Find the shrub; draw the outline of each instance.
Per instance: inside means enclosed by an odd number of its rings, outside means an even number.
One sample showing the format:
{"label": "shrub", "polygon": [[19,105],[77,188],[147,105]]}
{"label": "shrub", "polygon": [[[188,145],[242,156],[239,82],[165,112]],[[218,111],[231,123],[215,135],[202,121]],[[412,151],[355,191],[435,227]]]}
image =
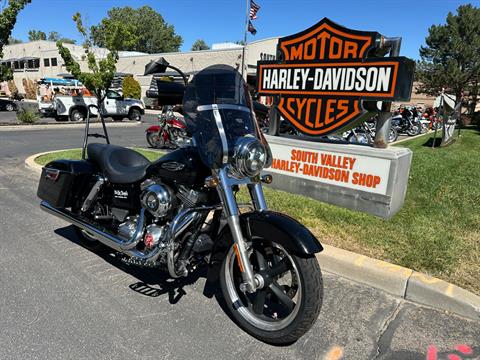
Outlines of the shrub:
{"label": "shrub", "polygon": [[38,87],[37,83],[30,79],[25,79],[25,77],[22,81],[23,86],[25,91],[26,96],[25,94],[26,99],[28,99],[35,100],[37,95],[37,87]]}
{"label": "shrub", "polygon": [[9,80],[7,84],[8,84],[8,88],[12,97],[19,92],[17,87],[14,81],[13,80]]}
{"label": "shrub", "polygon": [[141,87],[138,81],[133,78],[132,76],[129,76],[124,78],[122,85],[123,93],[124,97],[127,98],[140,99],[141,97]]}
{"label": "shrub", "polygon": [[28,124],[34,123],[39,117],[37,113],[34,111],[22,108],[17,111],[17,118],[20,122]]}

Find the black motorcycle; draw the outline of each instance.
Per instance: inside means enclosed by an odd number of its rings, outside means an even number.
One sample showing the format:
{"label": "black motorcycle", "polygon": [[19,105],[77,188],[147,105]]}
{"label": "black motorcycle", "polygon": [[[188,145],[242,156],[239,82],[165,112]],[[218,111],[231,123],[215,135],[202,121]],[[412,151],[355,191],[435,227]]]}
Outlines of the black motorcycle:
{"label": "black motorcycle", "polygon": [[414,136],[419,135],[422,131],[422,126],[419,120],[418,112],[415,108],[411,110],[404,108],[402,112],[392,117],[391,126],[399,133],[405,133],[410,136]]}
{"label": "black motorcycle", "polygon": [[[323,250],[321,244],[307,228],[290,217],[268,210],[261,185],[271,181],[271,176],[261,174],[271,160],[270,150],[254,119],[251,99],[242,76],[230,66],[215,65],[198,72],[185,89],[183,106],[186,124],[193,137],[193,145],[175,150],[152,163],[135,151],[115,145],[92,143],[87,146],[88,160],[58,160],[47,164],[42,171],[38,192],[42,209],[74,225],[82,241],[90,246],[100,242],[116,251],[126,264],[165,269],[172,278],[186,277],[202,264],[208,265],[207,284],[218,284],[227,309],[240,327],[262,341],[273,344],[287,344],[295,341],[311,328],[319,315],[323,294],[322,274],[314,254]],[[236,193],[242,185],[248,189],[252,202],[245,208],[236,201]],[[164,72],[168,63],[162,59],[147,65],[145,75]]]}

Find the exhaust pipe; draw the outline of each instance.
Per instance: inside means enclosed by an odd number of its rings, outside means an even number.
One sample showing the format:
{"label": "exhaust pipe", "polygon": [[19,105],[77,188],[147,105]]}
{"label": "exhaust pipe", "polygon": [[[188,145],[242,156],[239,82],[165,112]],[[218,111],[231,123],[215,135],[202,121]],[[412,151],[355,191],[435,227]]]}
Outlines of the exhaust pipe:
{"label": "exhaust pipe", "polygon": [[144,209],[141,210],[136,230],[132,237],[126,241],[119,238],[113,235],[100,230],[84,221],[67,210],[53,207],[46,201],[42,201],[40,205],[41,209],[47,212],[88,232],[91,236],[105,245],[114,249],[120,252],[126,253],[133,248],[142,240],[144,227]]}
{"label": "exhaust pipe", "polygon": [[[132,237],[126,241],[106,232],[102,231],[90,224],[84,221],[67,210],[53,207],[46,201],[42,201],[40,205],[41,209],[49,213],[88,232],[90,236],[111,248],[127,255],[141,260],[150,261],[156,261],[162,251],[162,247],[158,246],[152,251],[145,253],[139,251],[134,247],[142,240],[144,231],[145,223],[144,209],[142,208],[140,214],[136,230]],[[189,227],[196,218],[197,214],[196,209],[186,209],[178,214],[174,219],[167,234],[169,238],[169,243],[172,244],[179,235]]]}

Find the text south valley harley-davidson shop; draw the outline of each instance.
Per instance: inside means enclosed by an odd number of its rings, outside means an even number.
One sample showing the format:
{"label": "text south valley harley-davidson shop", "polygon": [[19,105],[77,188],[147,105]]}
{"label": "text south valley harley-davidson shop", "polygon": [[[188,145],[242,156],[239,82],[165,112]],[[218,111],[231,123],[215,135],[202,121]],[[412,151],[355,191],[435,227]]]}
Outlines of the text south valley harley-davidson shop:
{"label": "text south valley harley-davidson shop", "polygon": [[390,164],[388,160],[371,158],[366,158],[359,155],[355,155],[301,150],[282,145],[272,144],[272,150],[274,150],[274,156],[270,171],[287,174],[296,177],[334,184],[341,186],[382,194],[386,192],[387,183]]}

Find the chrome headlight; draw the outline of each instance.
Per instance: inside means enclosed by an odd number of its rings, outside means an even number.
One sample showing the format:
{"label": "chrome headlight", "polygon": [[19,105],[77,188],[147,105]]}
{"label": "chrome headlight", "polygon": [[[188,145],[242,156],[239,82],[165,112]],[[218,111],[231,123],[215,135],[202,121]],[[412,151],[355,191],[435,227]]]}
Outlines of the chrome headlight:
{"label": "chrome headlight", "polygon": [[267,159],[267,155],[265,147],[258,139],[252,136],[245,136],[237,140],[234,150],[233,159],[233,168],[232,170],[242,177],[253,177],[259,175],[263,168],[265,167]]}

